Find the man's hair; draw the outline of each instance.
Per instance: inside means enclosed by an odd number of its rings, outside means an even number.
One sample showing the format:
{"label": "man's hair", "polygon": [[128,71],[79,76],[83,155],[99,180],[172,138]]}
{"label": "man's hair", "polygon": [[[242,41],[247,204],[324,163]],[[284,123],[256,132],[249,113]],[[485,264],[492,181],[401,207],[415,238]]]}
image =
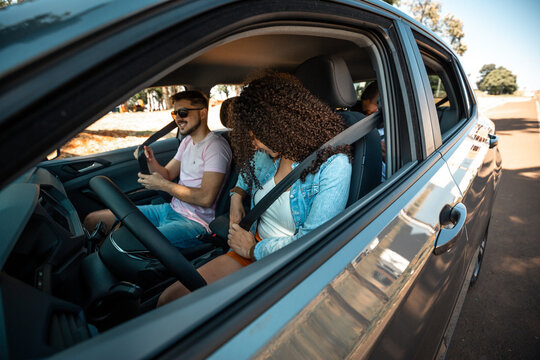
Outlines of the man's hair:
{"label": "man's hair", "polygon": [[183,91],[175,94],[170,97],[171,101],[174,103],[181,100],[186,99],[190,101],[193,106],[199,106],[208,109],[209,102],[207,96],[201,92],[196,90],[190,90],[186,91]]}
{"label": "man's hair", "polygon": [[361,100],[372,100],[376,98],[379,93],[379,91],[377,85],[377,81],[373,81],[366,87],[361,96]]}

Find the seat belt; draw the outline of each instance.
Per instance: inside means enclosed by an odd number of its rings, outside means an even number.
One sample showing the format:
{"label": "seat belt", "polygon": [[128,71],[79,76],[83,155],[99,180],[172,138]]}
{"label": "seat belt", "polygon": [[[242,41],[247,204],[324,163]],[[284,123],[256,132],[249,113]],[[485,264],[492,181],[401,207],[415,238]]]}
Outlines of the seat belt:
{"label": "seat belt", "polygon": [[173,130],[173,129],[177,127],[176,123],[174,120],[168,124],[164,127],[152,135],[142,144],[138,146],[136,155],[141,173],[148,175],[150,174],[147,163],[147,159],[144,152],[144,146],[148,146],[162,137]]}
{"label": "seat belt", "polygon": [[377,127],[376,126],[380,114],[379,110],[363,119],[352,125],[328,141],[306,158],[287,175],[270,191],[261,199],[241,221],[239,225],[244,229],[249,231],[252,225],[276,199],[294,183],[299,179],[303,171],[311,166],[316,157],[319,150],[329,147],[334,147],[342,145],[348,145],[352,144],[368,134],[372,130]]}

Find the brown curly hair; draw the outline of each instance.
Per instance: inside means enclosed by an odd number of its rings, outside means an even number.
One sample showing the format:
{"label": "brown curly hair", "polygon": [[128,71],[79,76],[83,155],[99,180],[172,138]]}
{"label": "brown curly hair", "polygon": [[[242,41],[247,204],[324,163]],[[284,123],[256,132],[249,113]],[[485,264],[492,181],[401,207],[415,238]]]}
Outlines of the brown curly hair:
{"label": "brown curly hair", "polygon": [[[253,158],[255,151],[249,132],[265,145],[283,157],[299,162],[303,160],[326,142],[344,130],[345,124],[341,116],[332,111],[330,107],[321,101],[303,86],[301,82],[290,74],[268,71],[248,83],[229,109],[229,125],[233,130],[230,137],[239,173],[243,176],[246,183],[253,187],[262,188],[255,176]],[[304,181],[308,173],[316,173],[324,162],[331,156],[338,153],[346,153],[351,160],[350,146],[341,146],[333,148],[326,148],[319,151],[316,159],[308,169],[302,173],[301,180]]]}

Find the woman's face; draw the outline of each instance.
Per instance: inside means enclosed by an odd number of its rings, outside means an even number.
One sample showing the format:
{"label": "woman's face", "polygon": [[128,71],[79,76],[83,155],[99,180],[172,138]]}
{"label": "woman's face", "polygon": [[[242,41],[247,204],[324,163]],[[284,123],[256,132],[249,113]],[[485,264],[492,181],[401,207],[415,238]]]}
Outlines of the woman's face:
{"label": "woman's face", "polygon": [[270,156],[270,157],[275,158],[279,157],[279,153],[276,152],[270,149],[260,141],[256,138],[252,131],[250,130],[249,132],[252,143],[255,149],[263,151]]}

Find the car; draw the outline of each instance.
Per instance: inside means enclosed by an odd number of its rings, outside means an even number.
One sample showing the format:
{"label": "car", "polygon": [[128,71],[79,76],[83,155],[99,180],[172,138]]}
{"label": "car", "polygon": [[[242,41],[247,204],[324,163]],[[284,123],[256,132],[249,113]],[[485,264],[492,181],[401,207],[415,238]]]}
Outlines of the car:
{"label": "car", "polygon": [[[444,356],[469,285],[477,280],[486,245],[489,222],[502,170],[494,124],[480,113],[467,76],[452,49],[424,26],[381,1],[255,1],[59,0],[28,2],[0,8],[0,152],[3,156],[0,171],[0,358],[94,359],[99,358],[324,358],[421,359]],[[186,283],[196,267],[228,249],[218,243],[183,253],[159,250],[159,235],[151,228],[146,236],[136,223],[119,225],[99,248],[81,224],[87,213],[109,205],[159,202],[159,193],[143,190],[137,182],[138,163],[133,156],[135,145],[93,154],[46,160],[48,156],[140,90],[150,87],[183,86],[209,92],[215,85],[240,86],[248,75],[266,67],[293,74],[345,118],[358,117],[356,103],[366,85],[376,80],[380,92],[377,116],[380,126],[355,143],[351,194],[346,208],[331,220],[286,247],[210,285],[191,284],[192,294],[155,309],[157,296],[177,278]],[[176,135],[151,145],[159,161],[164,162],[173,156],[181,139]],[[116,186],[104,190],[94,184],[106,177]],[[226,213],[227,195],[220,200]],[[353,90],[354,102],[346,101]]]}

